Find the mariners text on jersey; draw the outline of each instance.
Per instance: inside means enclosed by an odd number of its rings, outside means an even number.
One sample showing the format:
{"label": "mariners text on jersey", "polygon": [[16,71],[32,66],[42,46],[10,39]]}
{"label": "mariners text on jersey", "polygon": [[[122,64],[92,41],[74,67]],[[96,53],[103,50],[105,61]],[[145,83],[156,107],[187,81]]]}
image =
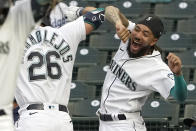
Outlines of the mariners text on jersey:
{"label": "mariners text on jersey", "polygon": [[[67,53],[70,51],[70,47],[66,41],[60,36],[54,32],[49,37],[48,32],[49,31],[41,29],[43,30],[37,30],[33,33],[36,33],[34,34],[31,33],[28,37],[28,38],[30,42],[26,42],[25,50],[24,53],[32,46],[38,44],[44,44],[42,43],[50,44],[62,57],[63,62],[66,63],[64,62],[72,61],[73,59],[73,57],[70,52],[70,54]],[[59,40],[60,38],[60,42]]]}
{"label": "mariners text on jersey", "polygon": [[123,66],[119,66],[113,59],[110,64],[110,69],[112,73],[116,75],[117,78],[118,76],[119,81],[120,79],[122,83],[123,82],[130,90],[135,91],[136,89],[137,83],[133,81],[126,71],[121,67]]}

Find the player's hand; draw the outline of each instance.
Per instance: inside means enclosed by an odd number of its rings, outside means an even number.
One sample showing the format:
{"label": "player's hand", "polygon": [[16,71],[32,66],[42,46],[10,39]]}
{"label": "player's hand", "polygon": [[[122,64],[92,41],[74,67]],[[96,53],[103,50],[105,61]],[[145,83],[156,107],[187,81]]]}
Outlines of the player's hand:
{"label": "player's hand", "polygon": [[128,29],[120,22],[116,22],[115,28],[116,26],[116,32],[120,39],[125,43],[130,37],[130,33]]}
{"label": "player's hand", "polygon": [[182,75],[181,66],[182,68],[182,63],[180,58],[173,53],[169,53],[169,55],[167,57],[168,61],[168,65],[172,72],[177,75],[180,76],[178,75]]}

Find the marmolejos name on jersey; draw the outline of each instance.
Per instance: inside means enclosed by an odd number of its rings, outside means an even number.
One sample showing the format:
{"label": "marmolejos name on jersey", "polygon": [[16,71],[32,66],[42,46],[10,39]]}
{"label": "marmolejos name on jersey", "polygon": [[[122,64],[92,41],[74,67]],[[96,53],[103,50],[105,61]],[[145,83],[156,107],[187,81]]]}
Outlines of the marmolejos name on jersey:
{"label": "marmolejos name on jersey", "polygon": [[[52,31],[49,31],[45,28],[37,28],[39,29],[35,30],[28,36],[25,47],[24,54],[30,49],[34,46],[39,44],[40,45],[47,45],[54,48],[53,49],[60,54],[61,57],[63,62],[73,61],[73,57],[70,51],[70,47],[66,41],[59,35],[56,33]],[[24,58],[22,61],[23,64],[24,60]]]}

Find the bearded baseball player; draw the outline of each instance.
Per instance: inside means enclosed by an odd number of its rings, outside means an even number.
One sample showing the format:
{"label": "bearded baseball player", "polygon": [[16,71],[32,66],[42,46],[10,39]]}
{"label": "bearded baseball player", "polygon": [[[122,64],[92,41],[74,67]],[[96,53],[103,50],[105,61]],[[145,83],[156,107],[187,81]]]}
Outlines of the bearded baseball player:
{"label": "bearded baseball player", "polygon": [[[116,26],[117,32],[122,41],[118,50],[112,60],[103,85],[101,103],[100,109],[97,111],[100,121],[99,131],[146,131],[145,124],[142,117],[140,113],[143,106],[149,95],[153,92],[159,92],[166,100],[170,94],[172,96],[179,101],[185,101],[187,94],[187,89],[186,84],[182,75],[181,66],[181,62],[180,58],[175,55],[171,53],[167,56],[168,62],[168,66],[162,61],[160,52],[156,48],[156,43],[162,34],[164,30],[163,25],[159,17],[155,16],[151,16],[147,17],[136,24],[129,21],[120,13],[118,9],[112,6],[106,7],[106,12],[105,17]],[[128,29],[124,28],[128,25]]]}
{"label": "bearded baseball player", "polygon": [[49,3],[53,4],[55,3],[52,3],[57,1],[47,0],[43,1],[39,0],[26,0],[22,1],[14,7],[11,1],[12,0],[0,0],[0,55],[0,59],[1,63],[0,66],[1,70],[0,79],[0,128],[1,131],[12,131],[14,130],[13,125],[12,106],[14,95],[14,89],[16,86],[16,78],[18,73],[19,65],[20,64],[24,46],[27,35],[32,29],[37,21],[43,16],[49,7]]}
{"label": "bearded baseball player", "polygon": [[98,28],[104,20],[104,9],[98,8],[99,9],[93,8],[93,11],[87,13],[76,20],[65,25],[59,28],[53,28],[49,26],[43,27],[39,27],[31,32],[31,33],[27,39],[24,54],[17,84],[16,92],[15,96],[20,108],[19,112],[20,116],[19,121],[15,124],[16,128],[16,131],[73,131],[73,125],[67,107],[69,100],[73,66],[75,58],[78,45],[81,41],[86,39],[86,35],[90,33],[93,30]]}

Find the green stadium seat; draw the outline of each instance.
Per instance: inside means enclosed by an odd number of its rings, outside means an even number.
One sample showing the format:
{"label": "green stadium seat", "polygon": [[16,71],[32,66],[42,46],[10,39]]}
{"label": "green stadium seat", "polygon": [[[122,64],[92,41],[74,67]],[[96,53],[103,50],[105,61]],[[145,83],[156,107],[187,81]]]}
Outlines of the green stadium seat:
{"label": "green stadium seat", "polygon": [[194,48],[191,50],[189,50],[184,52],[176,53],[176,55],[180,57],[182,61],[182,69],[184,77],[187,83],[188,82],[196,82],[196,49]]}
{"label": "green stadium seat", "polygon": [[91,98],[95,98],[96,94],[95,95],[96,91],[96,87],[94,86],[90,86],[84,83],[76,81],[74,81],[71,83],[71,87],[70,100],[73,101],[78,100],[82,100]]}
{"label": "green stadium seat", "polygon": [[[127,17],[138,17],[143,15],[144,14],[149,14],[151,10],[151,8],[150,4],[146,3],[148,4],[145,3],[141,4],[143,3],[139,3],[134,0],[119,0],[111,4],[114,6],[120,9],[121,12]],[[105,7],[109,5],[104,3],[102,5],[101,3],[99,7]]]}
{"label": "green stadium seat", "polygon": [[191,34],[196,34],[196,27],[195,22],[196,24],[196,18],[192,19],[184,20],[179,20],[178,23],[177,27],[177,31],[180,32]]}
{"label": "green stadium seat", "polygon": [[164,17],[174,19],[192,18],[195,16],[196,16],[196,14],[192,12],[196,12],[196,3],[189,1],[175,0],[177,1],[172,2],[168,4],[156,4],[155,9],[155,15],[162,17]]}
{"label": "green stadium seat", "polygon": [[65,3],[67,3],[69,7],[70,6],[75,6],[82,7],[91,6],[96,7],[96,3],[95,2],[91,2],[80,0],[65,0]]}
{"label": "green stadium seat", "polygon": [[84,68],[79,68],[78,72],[77,81],[79,81],[92,84],[103,84],[104,78],[105,80],[106,71],[107,71],[109,67],[107,66],[92,66],[94,67]]}
{"label": "green stadium seat", "polygon": [[190,68],[196,68],[196,49],[191,49],[193,50],[184,51],[186,52],[176,53],[177,57],[178,56],[181,58],[183,67]]}
{"label": "green stadium seat", "polygon": [[93,48],[94,48],[105,51],[113,51],[117,50],[120,44],[120,40],[115,38],[115,34],[107,33],[104,34],[103,32],[102,34],[98,35],[97,34],[93,35],[90,36],[89,46]]}
{"label": "green stadium seat", "polygon": [[[188,94],[186,99],[184,103],[185,105],[190,104],[196,104],[196,83],[190,82],[186,82],[187,84],[187,88]],[[168,102],[180,104],[171,96],[169,96],[168,100],[170,101]]]}
{"label": "green stadium seat", "polygon": [[196,105],[194,104],[186,104],[185,106],[184,115],[184,119],[189,118],[193,118],[191,117],[196,116]]}
{"label": "green stadium seat", "polygon": [[98,29],[93,31],[95,33],[102,33],[111,32],[115,32],[115,30],[114,25],[110,23],[109,23],[106,19]]}
{"label": "green stadium seat", "polygon": [[154,4],[159,3],[168,3],[173,1],[171,0],[136,0],[136,2],[147,3],[156,3]]}
{"label": "green stadium seat", "polygon": [[96,49],[87,47],[78,47],[77,53],[76,54],[76,58],[75,62],[74,67],[79,67],[94,66],[102,64],[105,64],[106,62],[107,57],[107,53],[105,52],[101,52]]}
{"label": "green stadium seat", "polygon": [[187,99],[185,101],[186,104],[196,104],[196,83],[189,83],[188,85],[187,83],[188,94]]}
{"label": "green stadium seat", "polygon": [[192,48],[196,47],[196,44],[192,42],[194,41],[193,40],[191,36],[187,34],[180,33],[174,32],[169,32],[161,36],[157,43],[157,45],[165,51],[185,51]]}
{"label": "green stadium seat", "polygon": [[177,104],[172,104],[161,99],[154,99],[150,98],[152,99],[148,99],[144,106],[143,105],[142,112],[142,116],[143,116],[145,121],[153,121],[168,122],[172,125],[176,125],[178,124],[179,110],[179,105]]}
{"label": "green stadium seat", "polygon": [[[98,109],[100,105],[100,100],[98,99],[87,99],[85,100],[78,101],[74,102],[71,102],[71,106],[68,106],[69,108],[70,114],[72,118],[73,122],[74,131],[98,131],[99,124],[99,120],[97,116],[96,117],[96,112]],[[70,105],[70,103],[68,104]]]}
{"label": "green stadium seat", "polygon": [[167,32],[171,32],[175,30],[175,21],[171,19],[161,19],[164,25],[164,30]]}
{"label": "green stadium seat", "polygon": [[96,117],[97,119],[96,112],[98,109],[100,105],[100,100],[98,99],[85,99],[87,100],[83,100],[75,102],[74,102],[71,109],[70,108],[70,113],[72,117]]}
{"label": "green stadium seat", "polygon": [[118,0],[84,0],[82,1],[93,2],[100,2],[98,3],[105,2],[114,2]]}

